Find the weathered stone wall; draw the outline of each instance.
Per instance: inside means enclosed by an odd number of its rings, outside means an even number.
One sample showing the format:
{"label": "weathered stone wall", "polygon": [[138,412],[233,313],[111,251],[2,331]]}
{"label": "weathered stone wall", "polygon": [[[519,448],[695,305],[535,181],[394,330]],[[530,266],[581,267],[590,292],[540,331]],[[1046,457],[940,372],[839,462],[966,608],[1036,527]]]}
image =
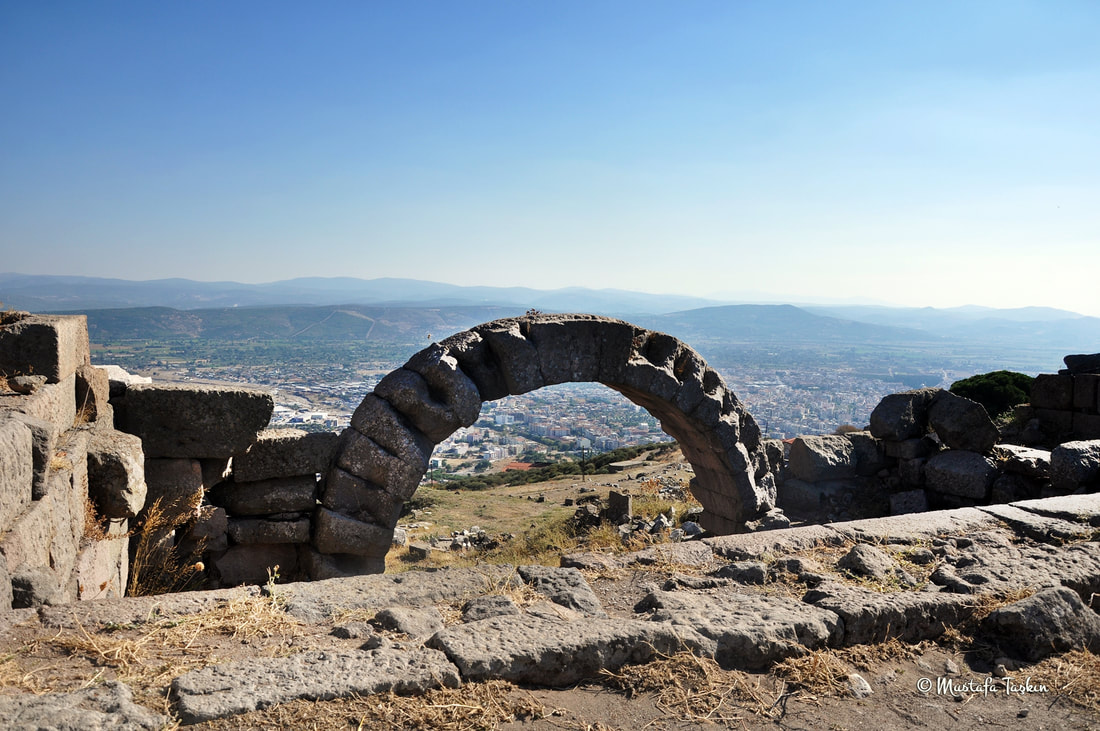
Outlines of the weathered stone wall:
{"label": "weathered stone wall", "polygon": [[[940,509],[996,504],[1100,489],[1100,440],[1069,441],[1047,449],[1001,442],[1000,434],[981,405],[941,389],[930,388],[888,395],[872,412],[869,431],[838,435],[798,437],[790,443],[788,460],[777,476],[779,505],[792,517],[814,521],[847,520]],[[1054,385],[1063,390],[1089,381],[1066,375],[1038,376],[1032,404],[1022,408],[1024,415],[1043,411],[1034,402],[1047,403]],[[1069,403],[1072,390],[1059,397]]]}
{"label": "weathered stone wall", "polygon": [[1100,356],[1070,356],[1065,357],[1067,368],[1056,374],[1038,375],[1032,387],[1030,410],[1023,415],[1033,417],[1039,429],[1038,437],[1057,442],[1100,439]]}
{"label": "weathered stone wall", "polygon": [[144,498],[141,444],[114,429],[106,372],[90,365],[86,322],[84,316],[47,316],[5,312],[0,322],[0,586],[0,609],[64,603],[76,600],[123,595],[126,584],[131,511],[124,506],[139,506]]}

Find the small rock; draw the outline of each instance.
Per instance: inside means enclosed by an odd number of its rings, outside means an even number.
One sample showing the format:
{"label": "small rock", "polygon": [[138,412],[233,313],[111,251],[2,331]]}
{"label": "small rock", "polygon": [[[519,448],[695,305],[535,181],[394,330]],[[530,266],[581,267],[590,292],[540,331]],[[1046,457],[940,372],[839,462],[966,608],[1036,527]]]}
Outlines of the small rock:
{"label": "small rock", "polygon": [[330,634],[341,639],[359,639],[373,635],[374,631],[372,626],[365,622],[352,622],[334,627]]}
{"label": "small rock", "polygon": [[944,662],[945,673],[949,675],[958,675],[960,671],[959,667],[956,662],[949,658]]}
{"label": "small rock", "polygon": [[837,567],[858,575],[880,580],[892,573],[897,567],[893,559],[875,547],[865,544],[857,544],[843,557],[837,563]]}
{"label": "small rock", "polygon": [[32,394],[47,383],[47,377],[43,375],[35,375],[29,376],[23,375],[21,376],[15,376],[8,379],[8,384],[11,389],[17,393],[27,395]]}
{"label": "small rock", "polygon": [[857,673],[848,674],[848,681],[849,689],[852,695],[857,698],[864,698],[874,694],[869,682]]}

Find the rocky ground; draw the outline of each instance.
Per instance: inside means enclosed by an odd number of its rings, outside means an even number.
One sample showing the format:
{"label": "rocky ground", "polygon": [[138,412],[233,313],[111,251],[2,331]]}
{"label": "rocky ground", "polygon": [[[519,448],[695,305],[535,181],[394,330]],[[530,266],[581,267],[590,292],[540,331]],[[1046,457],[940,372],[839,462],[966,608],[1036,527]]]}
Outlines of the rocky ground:
{"label": "rocky ground", "polygon": [[96,602],[0,614],[0,716],[10,728],[158,728],[180,724],[203,728],[536,728],[540,729],[693,728],[706,723],[742,728],[1095,728],[1100,726],[1100,599],[1100,495],[1087,495],[764,532],[661,545],[626,554],[589,553],[563,556],[560,567],[487,565]]}

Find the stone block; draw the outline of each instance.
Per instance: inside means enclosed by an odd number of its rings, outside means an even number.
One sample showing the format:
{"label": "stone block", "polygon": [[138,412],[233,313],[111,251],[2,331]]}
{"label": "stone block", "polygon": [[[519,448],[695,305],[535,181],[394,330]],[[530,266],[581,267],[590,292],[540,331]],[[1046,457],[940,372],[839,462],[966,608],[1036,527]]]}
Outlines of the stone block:
{"label": "stone block", "polygon": [[249,544],[233,546],[221,556],[212,559],[213,566],[222,586],[229,587],[244,584],[266,584],[269,579],[269,571],[276,572],[283,578],[296,576],[299,572],[298,550],[294,544]]}
{"label": "stone block", "polygon": [[915,459],[901,459],[898,463],[898,474],[901,484],[912,487],[923,487],[924,483],[924,468],[927,462],[926,458],[917,458]]}
{"label": "stone block", "polygon": [[939,446],[933,438],[925,437],[894,441],[883,441],[885,456],[901,460],[906,459],[915,459],[929,456],[938,450]]}
{"label": "stone block", "polygon": [[829,582],[807,592],[803,601],[839,616],[843,630],[843,645],[874,644],[894,637],[909,643],[936,638],[949,628],[968,618],[972,612],[972,598],[945,593],[923,592],[879,592],[857,586]]}
{"label": "stone block", "polygon": [[835,435],[797,437],[792,443],[788,463],[789,469],[794,478],[806,482],[814,482],[854,477],[856,473],[855,451],[852,442],[845,436]]}
{"label": "stone block", "polygon": [[845,437],[851,442],[853,449],[853,455],[856,467],[856,475],[861,476],[872,476],[888,466],[883,441],[875,438],[869,431],[847,433]]}
{"label": "stone block", "polygon": [[542,317],[528,325],[527,337],[536,345],[540,364],[540,370],[547,384],[596,381],[600,378],[603,346],[603,332],[609,326],[606,320],[574,315]]}
{"label": "stone block", "polygon": [[145,384],[152,383],[152,378],[148,377],[140,376],[130,373],[118,365],[110,364],[98,366],[107,373],[109,385],[109,394],[112,399],[124,395],[129,385],[136,384]]}
{"label": "stone block", "polygon": [[1100,440],[1082,440],[1064,443],[1054,448],[1051,453],[1051,484],[1054,489],[1063,492],[1070,492],[1082,486],[1091,484],[1100,477]]}
{"label": "stone block", "polygon": [[352,415],[351,426],[353,430],[370,439],[383,450],[420,471],[420,476],[425,471],[434,445],[428,437],[406,421],[389,403],[372,394],[368,394]]}
{"label": "stone block", "polygon": [[685,648],[687,636],[693,635],[698,648],[699,635],[686,628],[676,628],[664,622],[646,622],[630,619],[589,619],[575,622],[543,618],[529,615],[497,616],[475,623],[455,625],[439,632],[426,642],[429,647],[441,649],[458,668],[464,681],[477,681],[499,678],[516,683],[529,683],[559,687],[573,685],[586,678],[599,676],[604,669],[613,672],[626,664],[643,663],[653,658],[674,653]]}
{"label": "stone block", "polygon": [[459,428],[473,422],[480,410],[480,396],[476,401],[478,409],[466,423],[457,404],[446,402],[446,393],[436,393],[423,376],[407,368],[400,368],[390,373],[376,386],[374,393],[386,401],[434,443],[439,443]]}
{"label": "stone block", "polygon": [[386,491],[403,500],[409,498],[415,492],[427,467],[427,459],[422,463],[414,456],[408,461],[386,450],[371,438],[360,433],[354,429],[348,429],[341,438],[342,447],[336,466],[349,474],[386,489]]}
{"label": "stone block", "polygon": [[[415,355],[405,364],[404,369],[419,374],[427,384],[435,402],[446,405],[449,421],[451,413],[460,426],[469,426],[477,420],[481,410],[482,398],[478,385],[461,369],[455,356],[446,349],[438,346],[434,346],[421,351]],[[475,334],[467,332],[459,334],[456,338],[474,338],[481,340]],[[389,398],[384,394],[380,393],[385,398]]]}
{"label": "stone block", "polygon": [[1067,374],[1040,374],[1035,379],[1031,386],[1030,401],[1031,405],[1037,409],[1067,410],[1072,409],[1074,398],[1074,376]]}
{"label": "stone block", "polygon": [[148,514],[153,505],[157,505],[161,517],[160,522],[168,526],[177,526],[193,518],[204,499],[201,463],[194,459],[145,459],[145,477],[148,488],[145,506],[141,514],[143,518]]}
{"label": "stone block", "polygon": [[136,436],[112,430],[94,430],[89,438],[87,467],[89,495],[101,516],[120,519],[136,517],[146,502],[146,487],[144,461],[141,442]]}
{"label": "stone block", "polygon": [[317,502],[317,480],[313,474],[249,482],[226,481],[213,491],[210,498],[212,502],[225,508],[230,514],[247,516],[291,512],[313,511]]}
{"label": "stone block", "polygon": [[1073,378],[1074,387],[1073,396],[1073,409],[1083,409],[1095,413],[1098,407],[1098,397],[1100,397],[1100,374],[1076,374]]}
{"label": "stone block", "polygon": [[922,513],[928,511],[928,503],[926,494],[923,489],[918,489],[895,493],[890,495],[890,509],[891,515],[899,515],[913,513]]}
{"label": "stone block", "polygon": [[26,566],[12,573],[12,608],[26,608],[69,603],[70,599],[67,595],[66,586],[60,578],[53,572],[49,566]]}
{"label": "stone block", "polygon": [[339,435],[333,432],[307,432],[295,429],[267,429],[260,432],[256,441],[242,454],[233,457],[232,470],[234,478],[239,482],[249,482],[302,475],[312,475],[325,472],[328,468],[336,447]]}
{"label": "stone block", "polygon": [[1009,444],[997,445],[994,451],[994,456],[1002,461],[1005,471],[1039,480],[1049,479],[1051,467],[1051,455],[1050,451]]}
{"label": "stone block", "polygon": [[131,384],[116,409],[116,421],[119,428],[141,438],[147,456],[157,458],[208,458],[229,457],[245,452],[268,422],[275,406],[271,395],[261,390],[239,387],[220,387],[186,384]]}
{"label": "stone block", "polygon": [[384,557],[392,542],[393,528],[361,522],[322,507],[315,513],[313,545],[320,552],[330,554],[349,554],[376,557]]}
{"label": "stone block", "polygon": [[72,573],[76,560],[79,545],[84,536],[85,515],[83,511],[77,514],[73,513],[70,497],[72,490],[70,473],[55,473],[50,493],[39,502],[50,501],[51,529],[51,538],[48,550],[48,563],[60,581],[64,584]]}
{"label": "stone block", "polygon": [[927,409],[932,399],[940,389],[928,388],[886,395],[872,412],[870,418],[870,431],[875,438],[897,441],[922,437],[927,431]]}
{"label": "stone block", "polygon": [[960,450],[948,450],[931,457],[925,465],[925,481],[927,489],[943,494],[974,499],[980,501],[988,499],[990,489],[998,474],[997,467],[992,460],[978,453]]}
{"label": "stone block", "polygon": [[1035,408],[1035,417],[1039,420],[1042,430],[1047,433],[1057,436],[1067,435],[1071,433],[1073,428],[1073,412],[1068,410],[1060,410],[1040,408]]}
{"label": "stone block", "polygon": [[75,572],[77,580],[78,594],[77,599],[82,600],[120,598],[125,595],[129,562],[129,536],[123,535],[115,538],[90,542],[81,550],[77,557]]}
{"label": "stone block", "polygon": [[817,483],[796,479],[788,479],[778,486],[778,502],[780,507],[786,511],[794,512],[802,514],[817,514],[822,510],[824,499],[829,492]]}
{"label": "stone block", "polygon": [[1002,504],[1037,497],[1040,491],[1038,483],[1022,475],[1006,473],[997,478],[992,487],[990,499],[991,504]]}
{"label": "stone block", "polygon": [[75,393],[77,421],[83,423],[93,423],[108,428],[114,428],[113,419],[113,407],[109,404],[110,394],[109,379],[106,371],[101,368],[89,365],[82,365],[76,370]]}
{"label": "stone block", "polygon": [[341,578],[374,574],[382,574],[385,570],[385,558],[360,556],[349,554],[328,554],[320,553],[315,550],[310,550],[302,554],[303,569],[311,581],[318,581],[334,578]]}
{"label": "stone block", "polygon": [[999,432],[982,405],[946,390],[940,390],[934,397],[928,408],[928,418],[929,424],[939,437],[943,444],[952,449],[963,450],[981,453],[988,453],[999,439]]}
{"label": "stone block", "polygon": [[[538,350],[533,342],[526,338],[521,331],[521,323],[517,320],[501,320],[481,326],[475,330],[484,339],[499,365],[499,369],[507,387],[507,395],[518,395],[544,387],[547,383],[543,377]],[[481,398],[490,399],[483,393]]]}
{"label": "stone block", "polygon": [[76,406],[75,391],[76,377],[74,373],[57,383],[48,383],[27,395],[11,394],[0,394],[0,411],[10,411],[19,412],[51,423],[61,430],[71,429],[76,420]]}
{"label": "stone block", "polygon": [[228,516],[224,508],[208,505],[204,505],[199,508],[182,533],[181,543],[185,544],[186,554],[201,550],[205,552],[216,553],[225,551],[228,547]]}
{"label": "stone block", "polygon": [[1072,432],[1075,438],[1083,440],[1089,440],[1100,439],[1100,415],[1081,413],[1073,413],[1072,422]]}
{"label": "stone block", "polygon": [[88,338],[86,317],[82,315],[27,315],[16,321],[0,326],[0,371],[8,374],[45,375],[51,383],[57,383],[72,376],[77,368],[90,362],[90,350]]}
{"label": "stone block", "polygon": [[34,456],[34,440],[31,429],[19,419],[0,417],[0,531],[10,528],[30,503],[34,492],[35,471]]}
{"label": "stone block", "polygon": [[389,526],[395,525],[404,504],[403,500],[390,494],[384,490],[341,469],[335,468],[327,476],[322,492],[321,503],[326,507],[337,512],[380,525]]}
{"label": "stone block", "polygon": [[[89,500],[88,457],[89,431],[81,429],[72,429],[62,434],[58,441],[57,456],[63,459],[66,468],[59,474],[50,473],[51,480],[48,489],[60,498],[67,498],[69,513],[72,517],[72,534],[78,545],[85,535],[87,529],[86,522],[92,512],[87,509]],[[52,481],[60,476],[60,480],[55,486]]]}
{"label": "stone block", "polygon": [[632,495],[628,492],[619,492],[611,489],[608,496],[608,505],[605,512],[606,516],[615,523],[628,522],[633,516],[633,510]]}
{"label": "stone block", "polygon": [[302,544],[310,542],[310,520],[304,517],[300,519],[280,521],[254,518],[229,518],[228,523],[228,536],[236,544]]}
{"label": "stone block", "polygon": [[6,561],[8,572],[13,576],[23,568],[43,566],[49,566],[49,552],[53,531],[52,499],[48,497],[32,502],[7,533],[0,538],[0,552]]}
{"label": "stone block", "polygon": [[[23,423],[30,430],[32,441],[33,474],[32,487],[32,499],[39,499],[45,494],[47,477],[51,461],[57,448],[57,444],[61,429],[56,425],[50,422],[18,412],[10,412],[12,418]],[[9,470],[0,469],[0,474],[7,475]],[[0,517],[0,530],[4,523]],[[4,427],[0,427],[1,434]],[[0,437],[1,444],[4,437]]]}
{"label": "stone block", "polygon": [[[461,682],[457,670],[444,654],[435,650],[383,648],[366,651],[349,651],[329,649],[298,652],[286,658],[253,658],[225,664],[210,666],[181,675],[172,682],[172,696],[176,698],[179,716],[185,724],[194,724],[268,708],[300,699],[314,701],[319,699],[381,697],[388,693],[423,696],[427,691],[442,686],[456,688]],[[150,724],[142,728],[160,728],[162,723]],[[125,726],[118,727],[137,728],[137,723]],[[385,724],[393,728],[405,724]],[[229,726],[240,725],[227,720]]]}

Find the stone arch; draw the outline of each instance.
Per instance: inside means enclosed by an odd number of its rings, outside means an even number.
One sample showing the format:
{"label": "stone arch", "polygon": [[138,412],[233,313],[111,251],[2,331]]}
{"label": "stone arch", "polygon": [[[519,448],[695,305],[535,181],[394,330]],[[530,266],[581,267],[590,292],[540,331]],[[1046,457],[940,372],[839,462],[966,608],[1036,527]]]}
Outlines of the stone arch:
{"label": "stone arch", "polygon": [[600,382],[654,414],[666,432],[676,439],[695,472],[690,488],[705,509],[700,523],[709,530],[722,534],[743,530],[743,524],[774,507],[775,491],[757,424],[722,379],[693,349],[675,338],[619,320],[583,314],[532,315],[489,322],[450,337],[415,354],[404,366],[388,374],[356,409],[323,482],[313,535],[315,577],[381,572],[402,504],[412,496],[426,471],[433,448],[458,429],[476,422],[483,402],[567,382]]}

